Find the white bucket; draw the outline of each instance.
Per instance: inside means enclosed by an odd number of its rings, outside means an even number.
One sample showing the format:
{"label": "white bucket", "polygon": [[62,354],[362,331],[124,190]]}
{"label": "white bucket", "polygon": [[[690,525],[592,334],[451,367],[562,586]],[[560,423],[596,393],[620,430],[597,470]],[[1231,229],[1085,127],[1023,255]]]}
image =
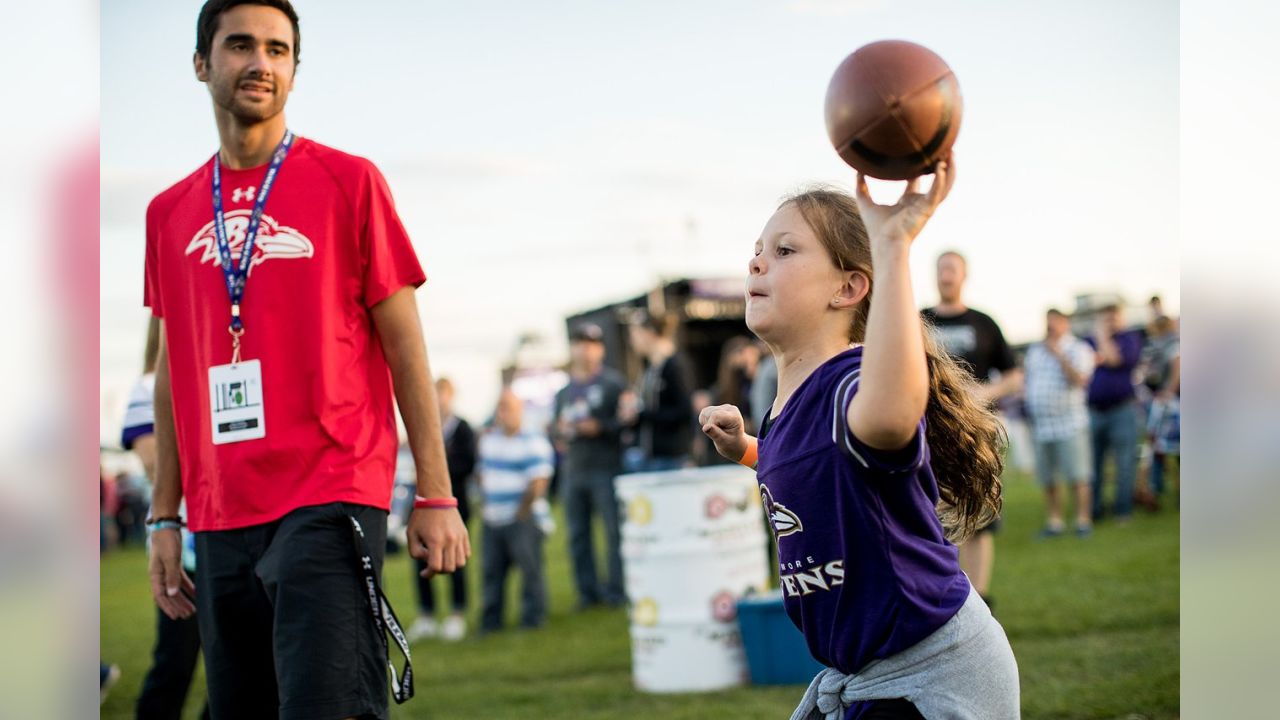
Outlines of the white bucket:
{"label": "white bucket", "polygon": [[625,511],[622,544],[628,598],[632,601],[631,626],[634,683],[638,689],[653,692],[710,691],[744,684],[748,675],[736,618],[736,601],[745,594],[764,591],[768,583],[767,545],[755,472],[736,466],[715,467],[627,475],[617,478],[616,491]]}
{"label": "white bucket", "polygon": [[645,628],[632,625],[631,634],[633,657],[633,681],[637,689],[644,692],[661,693],[712,691],[743,685],[749,682],[749,674],[739,628],[736,623],[678,623]]}

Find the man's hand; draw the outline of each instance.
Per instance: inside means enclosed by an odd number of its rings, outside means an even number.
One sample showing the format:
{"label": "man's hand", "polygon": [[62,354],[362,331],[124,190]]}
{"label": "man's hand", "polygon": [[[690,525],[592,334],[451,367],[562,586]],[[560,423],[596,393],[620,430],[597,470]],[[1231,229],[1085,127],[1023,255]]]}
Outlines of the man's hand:
{"label": "man's hand", "polygon": [[563,418],[556,419],[555,428],[555,437],[560,440],[569,439],[573,437],[573,426],[567,419]]}
{"label": "man's hand", "polygon": [[[174,420],[165,325],[161,319],[158,323],[158,347],[155,374],[154,406],[155,470],[152,509],[154,516],[171,517],[178,515],[182,494],[181,475]],[[148,570],[154,599],[161,611],[174,620],[191,617],[196,612],[191,599],[195,594],[194,584],[181,568],[182,536],[178,529],[159,529],[152,531]]]}
{"label": "man's hand", "polygon": [[625,390],[620,394],[618,404],[618,418],[621,423],[628,426],[633,425],[637,422],[639,413],[639,396],[632,390]]}
{"label": "man's hand", "polygon": [[549,483],[549,477],[538,477],[531,481],[520,501],[516,515],[517,521],[528,521],[534,518],[533,505],[545,496]]}
{"label": "man's hand", "polygon": [[711,439],[719,453],[728,460],[737,462],[742,459],[748,448],[748,443],[743,418],[739,409],[732,405],[707,406],[699,413],[699,423],[704,433]]}
{"label": "man's hand", "polygon": [[592,438],[598,436],[601,431],[601,426],[598,420],[594,418],[587,418],[579,421],[576,425],[576,432],[577,436],[588,438]]}
{"label": "man's hand", "polygon": [[[431,377],[421,323],[411,285],[401,288],[373,307],[371,312],[391,374],[397,402],[405,427],[417,472],[416,493],[422,497],[441,498],[452,494],[442,433],[438,401]],[[449,573],[464,565],[470,554],[470,546],[466,528],[456,508],[422,508],[413,510],[408,522],[407,537],[411,556],[426,562],[428,567],[422,573],[425,578],[443,572]]]}
{"label": "man's hand", "polygon": [[407,529],[407,537],[411,556],[426,562],[428,567],[420,574],[428,578],[440,573],[451,573],[464,566],[471,553],[470,541],[465,524],[456,508],[419,508],[412,511]]}
{"label": "man's hand", "polygon": [[182,546],[181,533],[171,528],[152,531],[149,564],[149,572],[153,596],[159,608],[171,619],[176,620],[189,618],[195,614],[195,608],[192,599],[196,591],[194,585],[183,569],[181,564]]}

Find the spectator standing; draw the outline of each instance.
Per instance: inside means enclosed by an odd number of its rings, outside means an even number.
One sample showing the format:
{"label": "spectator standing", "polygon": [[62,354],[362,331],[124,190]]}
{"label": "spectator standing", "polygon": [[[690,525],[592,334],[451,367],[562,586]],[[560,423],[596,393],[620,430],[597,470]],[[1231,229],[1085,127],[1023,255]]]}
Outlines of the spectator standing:
{"label": "spectator standing", "polygon": [[506,577],[513,566],[520,570],[522,584],[520,626],[527,628],[539,627],[545,622],[548,602],[543,569],[543,549],[544,533],[538,522],[539,505],[543,504],[552,469],[552,446],[542,434],[522,430],[522,402],[510,389],[503,389],[498,403],[493,427],[481,436],[479,444],[480,480],[484,503],[482,511],[483,527],[482,551],[483,585],[482,632],[493,632],[503,627]]}
{"label": "spectator standing", "polygon": [[1150,315],[1150,319],[1153,323],[1159,318],[1166,315],[1164,309],[1163,302],[1161,296],[1157,294],[1150,297],[1148,303],[1148,308]]}
{"label": "spectator standing", "polygon": [[[618,411],[619,400],[626,383],[620,374],[604,365],[605,351],[603,331],[595,324],[583,323],[571,330],[569,383],[555,396],[552,435],[561,454],[560,490],[568,532],[568,546],[580,610],[601,603],[617,605],[625,602],[623,568],[620,551],[620,521],[614,479],[621,472],[622,452]],[[603,526],[605,542],[605,581],[601,584],[594,550],[592,516],[598,516]]]}
{"label": "spectator standing", "polygon": [[629,337],[633,350],[646,359],[647,365],[642,376],[636,403],[623,402],[621,419],[626,424],[636,426],[643,458],[640,470],[650,472],[664,471],[684,467],[689,464],[694,433],[696,428],[692,397],[693,387],[689,363],[677,349],[674,339],[676,320],[672,315],[652,315],[642,312],[629,325]]}
{"label": "spectator standing", "polygon": [[1172,319],[1164,315],[1158,315],[1150,325],[1139,363],[1147,422],[1147,440],[1151,455],[1148,483],[1151,496],[1146,500],[1152,509],[1158,508],[1158,499],[1164,489],[1164,472],[1168,454],[1177,454],[1178,438],[1178,409],[1180,350],[1179,337]]}
{"label": "spectator standing", "polygon": [[1031,423],[1037,477],[1045,494],[1047,518],[1042,537],[1060,536],[1065,530],[1058,480],[1063,480],[1074,490],[1076,505],[1076,534],[1083,537],[1091,532],[1089,417],[1085,391],[1095,366],[1094,352],[1087,343],[1071,334],[1069,319],[1057,309],[1047,311],[1045,341],[1030,346],[1025,357],[1026,405]]}
{"label": "spectator standing", "polygon": [[[1023,376],[998,324],[988,315],[968,307],[962,296],[967,277],[967,260],[959,252],[947,251],[939,256],[936,263],[936,279],[939,296],[938,304],[921,312],[932,327],[942,348],[973,376],[979,384],[979,399],[993,406],[1003,398],[1019,391],[1022,385]],[[1002,524],[997,517],[990,525],[980,529],[970,538],[959,546],[960,565],[984,600],[993,605],[990,588],[994,567],[994,536]]]}
{"label": "spectator standing", "polygon": [[1132,516],[1138,455],[1138,435],[1139,415],[1133,380],[1134,371],[1139,361],[1143,342],[1139,332],[1124,330],[1122,314],[1118,305],[1112,304],[1101,309],[1093,338],[1089,341],[1096,351],[1097,363],[1088,390],[1093,460],[1091,489],[1094,521],[1101,519],[1106,511],[1103,499],[1103,483],[1105,462],[1109,455],[1113,459],[1116,483],[1114,501],[1114,512],[1117,520],[1126,521]]}

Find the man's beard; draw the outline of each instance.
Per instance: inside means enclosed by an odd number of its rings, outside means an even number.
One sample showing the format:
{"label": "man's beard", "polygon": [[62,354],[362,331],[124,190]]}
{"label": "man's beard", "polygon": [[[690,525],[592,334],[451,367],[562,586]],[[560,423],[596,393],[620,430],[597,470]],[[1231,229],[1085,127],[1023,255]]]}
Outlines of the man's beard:
{"label": "man's beard", "polygon": [[284,97],[281,93],[278,85],[272,81],[273,93],[271,100],[266,103],[248,103],[237,98],[238,88],[245,79],[238,79],[226,84],[219,83],[215,84],[214,100],[217,105],[228,112],[239,121],[245,124],[255,124],[270,119],[284,110]]}

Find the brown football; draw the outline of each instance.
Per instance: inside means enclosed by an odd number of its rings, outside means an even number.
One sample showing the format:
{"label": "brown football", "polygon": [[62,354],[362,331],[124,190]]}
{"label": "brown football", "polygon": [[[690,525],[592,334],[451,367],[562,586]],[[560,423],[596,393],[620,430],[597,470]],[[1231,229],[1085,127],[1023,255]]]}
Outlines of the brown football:
{"label": "brown football", "polygon": [[867,44],[848,56],[837,68],[829,84],[825,105],[826,124],[831,142],[842,159],[851,166],[869,176],[887,180],[904,180],[930,173],[938,161],[947,156],[958,134],[963,105],[958,81],[950,68],[937,54],[918,44],[899,40],[887,40]]}

